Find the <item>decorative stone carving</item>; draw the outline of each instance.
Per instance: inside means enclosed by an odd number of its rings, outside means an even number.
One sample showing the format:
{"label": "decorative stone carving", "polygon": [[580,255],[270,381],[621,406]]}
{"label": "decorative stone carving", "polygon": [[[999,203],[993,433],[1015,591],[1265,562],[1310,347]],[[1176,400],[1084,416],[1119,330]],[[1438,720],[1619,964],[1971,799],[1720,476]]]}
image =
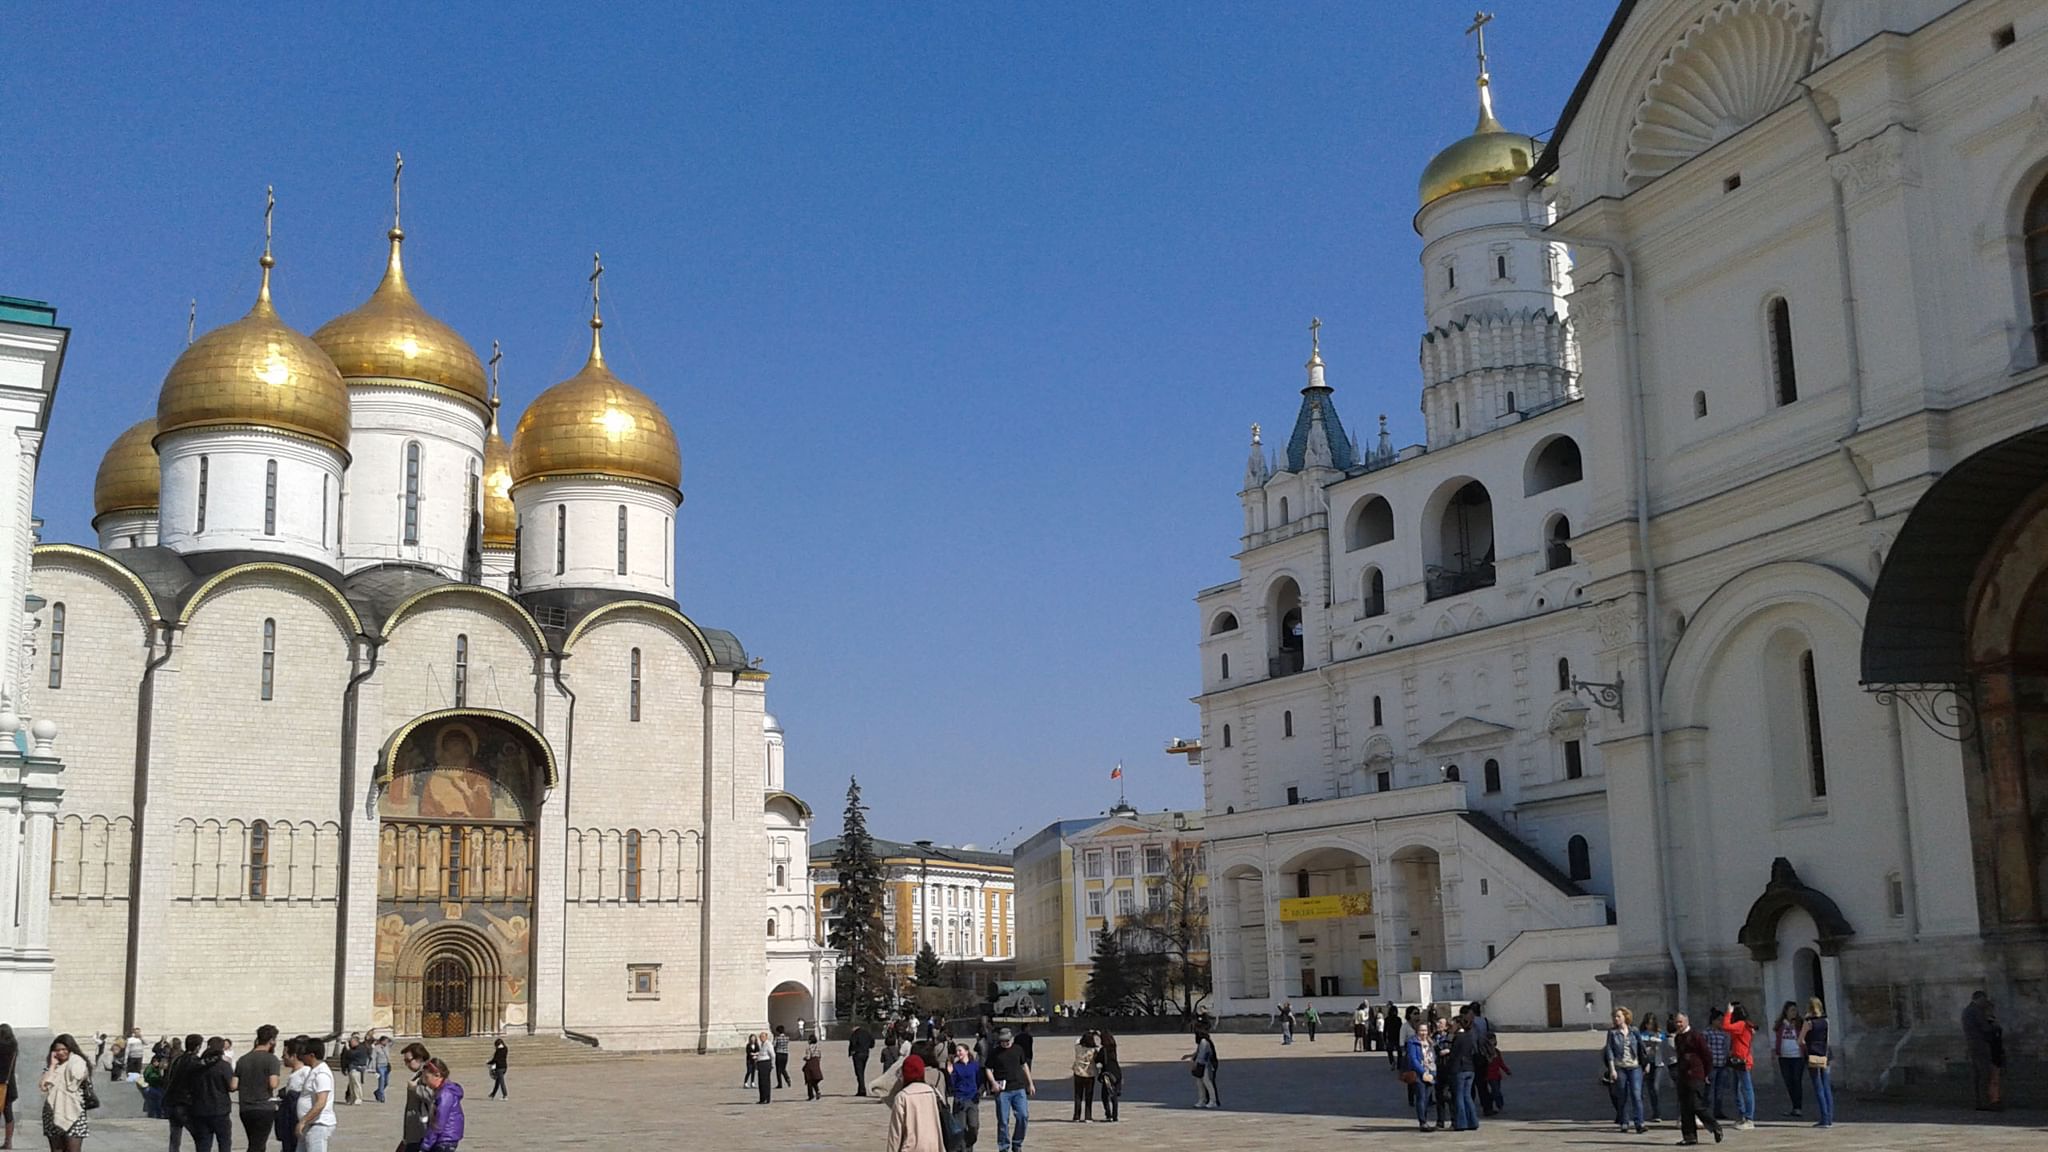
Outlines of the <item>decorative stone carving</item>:
{"label": "decorative stone carving", "polygon": [[1625,647],[1633,641],[1636,631],[1636,618],[1634,613],[1624,606],[1617,605],[1600,612],[1596,617],[1596,624],[1603,650],[1612,650]]}
{"label": "decorative stone carving", "polygon": [[1852,205],[1868,196],[1887,190],[1901,183],[1918,184],[1919,174],[1914,157],[1917,134],[1902,125],[1895,124],[1830,159],[1830,169],[1834,179],[1842,185],[1847,203]]}
{"label": "decorative stone carving", "polygon": [[1580,286],[1569,297],[1569,325],[1585,340],[1604,340],[1618,322],[1620,309],[1620,282],[1617,277],[1608,276]]}
{"label": "decorative stone carving", "polygon": [[1794,99],[1797,80],[1806,74],[1820,47],[1820,36],[1806,10],[1789,0],[1726,0],[1689,29],[1659,64],[1637,109],[1629,135],[1624,167],[1629,188],[1641,187]]}

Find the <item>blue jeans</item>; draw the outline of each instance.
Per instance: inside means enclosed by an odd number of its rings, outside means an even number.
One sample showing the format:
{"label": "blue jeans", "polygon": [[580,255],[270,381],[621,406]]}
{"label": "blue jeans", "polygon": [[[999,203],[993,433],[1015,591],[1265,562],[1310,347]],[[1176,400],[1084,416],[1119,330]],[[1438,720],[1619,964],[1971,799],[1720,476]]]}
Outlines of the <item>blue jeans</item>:
{"label": "blue jeans", "polygon": [[1753,1121],[1756,1113],[1756,1100],[1751,1069],[1738,1067],[1729,1069],[1733,1083],[1737,1110],[1739,1118],[1746,1121]]}
{"label": "blue jeans", "polygon": [[1456,1073],[1454,1083],[1454,1127],[1458,1130],[1477,1130],[1478,1119],[1474,1096],[1475,1073],[1468,1069]]}
{"label": "blue jeans", "polygon": [[999,1152],[1012,1152],[1023,1147],[1028,1125],[1028,1093],[1023,1089],[1007,1089],[996,1094],[997,1136]]}
{"label": "blue jeans", "polygon": [[386,1064],[376,1069],[377,1081],[374,1097],[377,1102],[384,1102],[391,1072],[390,1066]]}
{"label": "blue jeans", "polygon": [[1817,1122],[1819,1126],[1832,1126],[1834,1119],[1834,1100],[1831,1087],[1830,1071],[1827,1067],[1809,1068],[1813,1089],[1813,1098],[1818,1118]]}
{"label": "blue jeans", "polygon": [[1422,1081],[1410,1086],[1419,1125],[1423,1128],[1429,1128],[1429,1112],[1434,1092],[1434,1085],[1426,1081]]}
{"label": "blue jeans", "polygon": [[1732,1070],[1724,1065],[1711,1070],[1709,1097],[1710,1095],[1711,1113],[1717,1119],[1725,1119],[1724,1094],[1730,1082]]}
{"label": "blue jeans", "polygon": [[1618,1124],[1623,1127],[1632,1127],[1639,1130],[1645,1127],[1643,1068],[1637,1067],[1616,1069],[1616,1094],[1619,1105]]}

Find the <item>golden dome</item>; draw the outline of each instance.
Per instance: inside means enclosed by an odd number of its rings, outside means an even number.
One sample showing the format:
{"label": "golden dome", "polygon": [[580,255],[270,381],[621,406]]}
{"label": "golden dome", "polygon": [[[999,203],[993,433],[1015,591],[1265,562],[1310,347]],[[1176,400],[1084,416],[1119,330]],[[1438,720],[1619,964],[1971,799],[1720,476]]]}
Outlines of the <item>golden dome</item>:
{"label": "golden dome", "polygon": [[1420,206],[1425,207],[1445,195],[1480,187],[1504,187],[1530,170],[1538,152],[1533,138],[1506,130],[1493,116],[1488,80],[1482,75],[1480,82],[1481,113],[1474,133],[1456,142],[1437,154],[1423,171],[1419,184]]}
{"label": "golden dome", "polygon": [[492,417],[484,448],[482,482],[483,517],[482,542],[485,547],[513,547],[517,542],[515,509],[509,493],[512,484],[511,463],[512,451],[498,432],[496,414],[499,401],[494,393],[491,399]]}
{"label": "golden dome", "polygon": [[593,316],[591,356],[578,374],[546,390],[527,407],[516,428],[511,455],[511,474],[514,485],[549,476],[594,474],[643,481],[680,493],[681,465],[677,440],[668,419],[648,396],[615,377],[604,363],[599,337],[602,321]]}
{"label": "golden dome", "polygon": [[160,465],[153,441],[157,431],[157,421],[152,416],[134,424],[115,439],[103,457],[95,479],[93,498],[95,520],[115,512],[156,512],[159,506]]}
{"label": "golden dome", "polygon": [[163,382],[158,401],[158,437],[190,428],[253,425],[327,444],[345,453],[350,431],[350,409],[346,385],[333,363],[315,342],[282,323],[271,302],[269,279],[274,262],[266,249],[258,299],[243,318],[203,334],[178,357]]}
{"label": "golden dome", "polygon": [[377,378],[408,382],[467,401],[482,414],[488,411],[490,395],[483,366],[473,349],[446,324],[425,312],[406,284],[401,258],[402,230],[394,226],[389,233],[390,249],[386,272],[369,299],[358,308],[332,320],[315,332],[313,339],[347,379]]}

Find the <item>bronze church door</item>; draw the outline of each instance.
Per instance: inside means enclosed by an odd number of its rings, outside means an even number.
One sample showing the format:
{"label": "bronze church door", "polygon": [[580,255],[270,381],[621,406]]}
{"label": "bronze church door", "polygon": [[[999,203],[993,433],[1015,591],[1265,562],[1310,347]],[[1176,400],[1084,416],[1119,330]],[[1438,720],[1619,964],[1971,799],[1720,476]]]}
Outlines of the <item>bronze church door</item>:
{"label": "bronze church door", "polygon": [[421,1036],[429,1038],[454,1037],[469,1034],[472,977],[466,964],[458,956],[444,955],[431,962],[423,975],[421,991]]}

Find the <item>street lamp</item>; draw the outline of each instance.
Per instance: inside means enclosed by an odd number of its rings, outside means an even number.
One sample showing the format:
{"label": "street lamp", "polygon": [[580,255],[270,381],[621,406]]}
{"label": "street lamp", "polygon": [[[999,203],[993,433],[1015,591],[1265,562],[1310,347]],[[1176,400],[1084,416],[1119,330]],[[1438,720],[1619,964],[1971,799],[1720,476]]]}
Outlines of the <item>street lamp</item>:
{"label": "street lamp", "polygon": [[932,912],[932,895],[929,888],[929,856],[933,848],[933,841],[925,838],[914,842],[920,850],[920,862],[921,868],[919,905],[919,935],[920,953],[928,941],[927,928]]}

